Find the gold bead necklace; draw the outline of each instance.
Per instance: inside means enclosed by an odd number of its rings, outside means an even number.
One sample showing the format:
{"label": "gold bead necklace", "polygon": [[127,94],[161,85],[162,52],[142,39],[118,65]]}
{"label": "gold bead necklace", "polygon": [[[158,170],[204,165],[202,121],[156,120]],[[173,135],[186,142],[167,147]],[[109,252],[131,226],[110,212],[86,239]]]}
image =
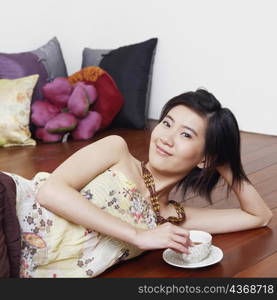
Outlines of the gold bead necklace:
{"label": "gold bead necklace", "polygon": [[172,216],[170,216],[167,218],[162,217],[160,213],[160,207],[158,197],[155,188],[154,178],[153,177],[149,170],[147,169],[144,161],[141,162],[141,163],[143,178],[146,185],[150,193],[150,198],[152,206],[157,218],[157,224],[162,224],[166,222],[169,222],[174,224],[177,225],[181,224],[185,219],[186,218],[183,206],[182,206],[177,202],[173,200],[169,200],[168,202],[173,204],[175,208],[178,215],[178,217]]}

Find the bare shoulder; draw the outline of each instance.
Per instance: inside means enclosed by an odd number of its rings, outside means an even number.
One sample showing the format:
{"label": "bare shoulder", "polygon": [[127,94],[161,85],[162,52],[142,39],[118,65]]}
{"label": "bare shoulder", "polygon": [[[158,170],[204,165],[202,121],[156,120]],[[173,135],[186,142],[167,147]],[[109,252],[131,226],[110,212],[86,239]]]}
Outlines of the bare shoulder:
{"label": "bare shoulder", "polygon": [[109,168],[112,167],[116,167],[124,164],[127,165],[132,161],[133,161],[133,157],[129,151],[129,148],[127,143],[125,139],[122,137],[118,135],[110,135],[108,136],[103,138],[91,144],[90,145],[91,148],[95,150],[96,145],[97,147],[101,152],[100,154],[99,152],[100,157],[104,158],[105,153],[107,152],[111,162],[109,166],[105,166]]}
{"label": "bare shoulder", "polygon": [[118,135],[109,135],[94,142],[82,148],[78,151],[76,153],[80,152],[87,153],[93,152],[93,154],[99,154],[99,156],[94,158],[100,159],[98,157],[107,158],[102,156],[108,153],[108,156],[113,158],[114,163],[118,162],[121,158],[121,156],[127,155],[125,154],[129,152],[128,146],[125,140],[125,139]]}
{"label": "bare shoulder", "polygon": [[[100,145],[101,143],[101,146],[114,147],[117,149],[126,150],[128,149],[128,146],[125,140],[125,139],[118,135],[109,135],[94,142],[88,145],[87,147],[94,147],[94,146],[96,143]],[[110,150],[112,150],[111,147]]]}
{"label": "bare shoulder", "polygon": [[103,144],[103,146],[108,146],[111,152],[116,152],[116,154],[118,157],[118,164],[121,160],[130,159],[130,158],[131,155],[129,151],[128,145],[125,139],[118,135],[111,135],[107,137],[102,139],[103,141],[106,145]]}
{"label": "bare shoulder", "polygon": [[102,140],[104,141],[105,140],[111,143],[117,144],[123,146],[127,146],[127,144],[124,138],[118,135],[110,135],[106,137],[101,139]]}

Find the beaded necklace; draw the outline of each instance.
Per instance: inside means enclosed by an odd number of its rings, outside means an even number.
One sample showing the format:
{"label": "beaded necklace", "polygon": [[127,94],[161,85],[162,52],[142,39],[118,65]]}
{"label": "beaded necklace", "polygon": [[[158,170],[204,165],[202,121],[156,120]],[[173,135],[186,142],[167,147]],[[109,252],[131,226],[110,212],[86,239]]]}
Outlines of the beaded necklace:
{"label": "beaded necklace", "polygon": [[186,218],[183,206],[182,206],[177,202],[173,200],[169,200],[168,202],[173,204],[175,208],[178,215],[178,217],[172,216],[170,216],[167,218],[162,217],[160,213],[160,207],[156,190],[155,189],[155,185],[153,177],[149,170],[147,169],[144,161],[141,162],[141,163],[143,178],[146,185],[150,193],[150,198],[152,206],[157,218],[157,224],[162,224],[166,222],[168,222],[172,223],[176,225],[181,224],[185,219]]}

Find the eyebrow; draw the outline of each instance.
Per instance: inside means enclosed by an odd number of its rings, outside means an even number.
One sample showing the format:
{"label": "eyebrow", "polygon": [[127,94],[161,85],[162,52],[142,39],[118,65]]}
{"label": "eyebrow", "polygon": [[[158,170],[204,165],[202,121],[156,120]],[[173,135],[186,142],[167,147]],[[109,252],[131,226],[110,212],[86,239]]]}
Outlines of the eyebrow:
{"label": "eyebrow", "polygon": [[[182,125],[182,127],[187,129],[191,131],[194,135],[198,137],[198,135],[196,131],[192,128],[188,126],[184,125]],[[173,118],[169,115],[164,116],[166,117],[173,121],[174,122],[175,122]]]}

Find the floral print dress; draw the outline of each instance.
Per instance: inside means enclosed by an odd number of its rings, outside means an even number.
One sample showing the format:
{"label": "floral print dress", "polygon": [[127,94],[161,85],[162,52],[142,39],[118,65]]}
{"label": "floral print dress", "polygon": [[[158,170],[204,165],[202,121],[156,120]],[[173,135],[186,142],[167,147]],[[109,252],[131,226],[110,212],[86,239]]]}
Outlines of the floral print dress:
{"label": "floral print dress", "polygon": [[[37,173],[33,179],[29,180],[15,174],[5,173],[14,179],[17,189],[17,214],[21,228],[22,244],[20,277],[95,277],[116,263],[139,255],[143,252],[135,246],[114,238],[72,223],[58,216],[36,203],[36,194],[39,188],[47,179],[50,173],[42,172]],[[92,202],[103,210],[139,228],[152,228],[156,226],[156,217],[148,201],[144,199],[134,183],[130,182],[121,172],[108,169],[100,174],[84,187],[80,192],[87,200]]]}

